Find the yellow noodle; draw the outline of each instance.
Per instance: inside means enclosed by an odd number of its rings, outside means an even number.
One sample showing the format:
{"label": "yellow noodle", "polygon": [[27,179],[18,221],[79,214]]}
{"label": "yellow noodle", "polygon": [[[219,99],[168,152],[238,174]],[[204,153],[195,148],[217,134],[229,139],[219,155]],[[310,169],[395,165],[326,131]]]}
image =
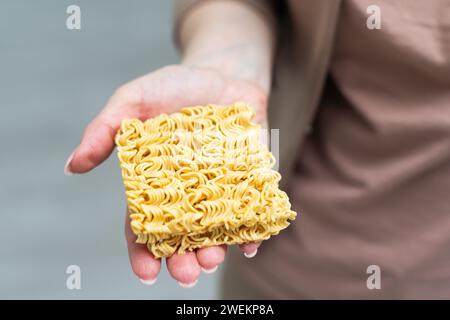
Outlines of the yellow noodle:
{"label": "yellow noodle", "polygon": [[214,105],[188,107],[170,115],[163,114],[143,122],[137,119],[124,119],[115,139],[130,213],[130,227],[137,237],[136,243],[145,244],[155,257],[167,257],[176,252],[181,253],[208,246],[224,244],[241,244],[246,242],[266,240],[288,226],[290,220],[295,219],[296,213],[291,210],[288,196],[277,187],[282,176],[272,168],[276,161],[266,146],[260,143],[260,127],[251,121],[254,115],[252,108],[242,102],[222,107]]}

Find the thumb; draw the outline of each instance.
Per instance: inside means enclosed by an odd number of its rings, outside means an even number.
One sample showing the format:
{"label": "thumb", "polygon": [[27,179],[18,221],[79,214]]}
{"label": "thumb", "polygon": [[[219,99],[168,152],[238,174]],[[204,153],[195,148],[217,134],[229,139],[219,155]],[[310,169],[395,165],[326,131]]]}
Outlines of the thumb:
{"label": "thumb", "polygon": [[67,160],[64,170],[66,175],[71,175],[75,173],[84,173],[90,171],[108,158],[114,148],[114,138],[123,118],[140,118],[139,107],[141,103],[140,92],[135,86],[125,85],[117,90],[110,99],[103,110],[86,128],[84,132],[80,143],[74,150]]}

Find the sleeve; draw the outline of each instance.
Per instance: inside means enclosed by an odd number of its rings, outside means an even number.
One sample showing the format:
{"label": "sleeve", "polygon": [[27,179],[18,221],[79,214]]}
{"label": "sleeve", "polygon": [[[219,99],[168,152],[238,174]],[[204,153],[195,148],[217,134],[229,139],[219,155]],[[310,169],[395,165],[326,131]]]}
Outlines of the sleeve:
{"label": "sleeve", "polygon": [[276,0],[175,0],[175,14],[174,21],[173,34],[174,42],[178,50],[180,50],[180,31],[184,18],[188,15],[191,10],[208,2],[217,1],[227,2],[232,1],[249,7],[266,20],[268,24],[275,26],[276,22],[275,12],[276,10]]}

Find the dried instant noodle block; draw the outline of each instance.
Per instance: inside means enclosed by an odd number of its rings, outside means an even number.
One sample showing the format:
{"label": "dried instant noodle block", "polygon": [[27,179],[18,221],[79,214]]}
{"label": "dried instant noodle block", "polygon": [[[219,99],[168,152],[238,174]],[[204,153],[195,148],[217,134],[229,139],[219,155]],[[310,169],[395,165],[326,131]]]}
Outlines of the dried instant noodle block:
{"label": "dried instant noodle block", "polygon": [[136,119],[123,119],[116,141],[130,215],[132,231],[137,235],[137,243],[145,244],[155,257],[167,257],[176,252],[181,253],[208,246],[223,244],[237,244],[268,239],[289,225],[289,220],[295,219],[296,213],[291,210],[288,197],[278,186],[281,175],[272,168],[275,162],[274,157],[260,141],[260,127],[252,122],[254,112],[248,105],[241,103],[223,107],[215,105],[188,107],[170,115],[163,114],[143,122]]}

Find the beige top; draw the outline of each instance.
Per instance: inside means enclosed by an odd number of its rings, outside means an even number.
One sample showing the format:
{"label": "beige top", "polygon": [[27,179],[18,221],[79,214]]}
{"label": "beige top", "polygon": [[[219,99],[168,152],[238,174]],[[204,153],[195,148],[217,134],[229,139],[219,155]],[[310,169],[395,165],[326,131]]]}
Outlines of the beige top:
{"label": "beige top", "polygon": [[[320,297],[450,298],[450,40],[450,0],[418,1],[376,1],[381,10],[382,23],[381,30],[369,30],[365,25],[366,9],[373,1],[345,1],[341,14],[334,53],[331,60],[331,76],[342,96],[321,106],[314,127],[314,132],[307,139],[299,158],[293,192],[295,207],[304,214],[295,225],[298,259],[294,262],[297,273],[298,292],[305,296]],[[381,270],[381,290],[368,290],[366,284],[368,265],[378,265]]]}
{"label": "beige top", "polygon": [[[411,1],[389,0],[372,1],[362,0],[348,0],[343,2],[340,13],[336,40],[330,66],[331,76],[311,133],[299,153],[290,186],[290,194],[294,209],[300,213],[296,222],[284,232],[263,244],[257,256],[250,261],[235,254],[228,256],[223,293],[225,298],[450,298],[450,161],[450,0]],[[381,30],[370,30],[366,28],[367,6],[377,4],[381,9]],[[381,290],[368,290],[366,281],[369,275],[365,272],[371,264],[381,268]],[[300,13],[300,2],[290,1],[290,13],[297,27],[302,25],[296,18]]]}

